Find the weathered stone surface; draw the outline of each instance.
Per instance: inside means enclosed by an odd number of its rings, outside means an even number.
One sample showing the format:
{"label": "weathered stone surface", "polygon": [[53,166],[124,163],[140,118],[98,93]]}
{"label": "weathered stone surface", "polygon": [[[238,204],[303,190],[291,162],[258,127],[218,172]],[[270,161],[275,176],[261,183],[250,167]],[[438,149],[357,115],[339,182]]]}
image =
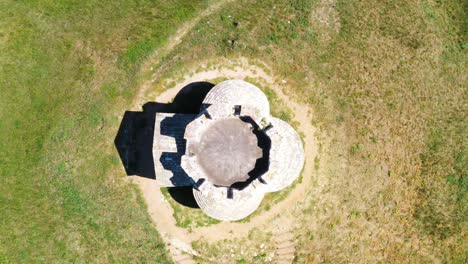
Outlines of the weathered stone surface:
{"label": "weathered stone surface", "polygon": [[235,221],[246,217],[255,211],[260,204],[264,196],[263,186],[256,184],[252,184],[242,190],[232,189],[232,197],[228,197],[228,187],[218,187],[206,181],[199,189],[200,190],[193,189],[193,193],[196,201],[205,214],[216,219],[226,221]]}
{"label": "weathered stone surface", "polygon": [[[254,169],[256,161],[262,154],[262,150],[258,147],[257,138],[252,131],[252,126],[236,117],[232,116],[213,120],[209,120],[204,124],[205,130],[194,128],[201,133],[193,137],[194,134],[187,130],[186,135],[191,166],[184,167],[188,174],[193,175],[192,170],[196,169],[200,169],[205,178],[214,184],[221,186],[229,186],[237,182],[246,181],[249,177],[248,172]],[[195,175],[200,173],[195,172]]]}
{"label": "weathered stone surface", "polygon": [[272,192],[278,191],[290,185],[300,175],[304,162],[304,152],[302,142],[297,132],[289,124],[282,120],[277,118],[271,118],[271,123],[273,127],[266,132],[271,139],[270,160],[270,166],[268,172],[261,177],[266,181],[267,191]]}
{"label": "weathered stone surface", "polygon": [[226,105],[232,109],[237,105],[241,106],[241,110],[240,115],[250,116],[259,124],[263,118],[268,119],[270,116],[270,108],[268,100],[265,94],[257,87],[249,83],[242,80],[229,80],[220,83],[214,87],[211,90],[204,99],[203,104],[208,105],[219,105],[217,104]]}
{"label": "weathered stone surface", "polygon": [[194,120],[197,115],[185,114],[163,113],[156,113],[154,133],[153,150],[153,156],[155,167],[156,180],[160,186],[166,187],[185,186],[192,186],[193,180],[187,174],[180,165],[181,161],[181,157],[185,154],[186,142],[184,135],[187,124]]}

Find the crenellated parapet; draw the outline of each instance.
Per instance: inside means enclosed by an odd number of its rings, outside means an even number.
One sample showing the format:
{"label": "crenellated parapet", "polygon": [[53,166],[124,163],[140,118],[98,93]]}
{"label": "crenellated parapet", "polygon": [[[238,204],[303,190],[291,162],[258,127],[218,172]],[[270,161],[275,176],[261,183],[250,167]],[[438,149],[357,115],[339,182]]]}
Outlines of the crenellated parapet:
{"label": "crenellated parapet", "polygon": [[304,163],[304,152],[302,142],[296,131],[286,122],[270,116],[270,107],[266,96],[258,87],[241,80],[227,80],[215,86],[206,95],[198,115],[156,113],[153,154],[157,182],[162,186],[174,187],[183,186],[193,186],[193,194],[200,208],[208,215],[219,220],[234,221],[247,217],[258,207],[266,193],[278,191],[290,185],[298,178]]}

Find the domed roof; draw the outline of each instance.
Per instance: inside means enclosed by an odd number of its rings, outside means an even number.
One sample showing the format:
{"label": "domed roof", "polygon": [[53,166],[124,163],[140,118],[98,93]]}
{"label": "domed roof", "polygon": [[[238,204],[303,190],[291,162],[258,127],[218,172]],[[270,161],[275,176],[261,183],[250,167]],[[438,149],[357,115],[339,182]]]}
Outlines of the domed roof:
{"label": "domed roof", "polygon": [[228,221],[235,221],[246,217],[255,211],[260,204],[264,196],[263,186],[261,185],[250,184],[247,188],[240,190],[232,189],[232,197],[228,197],[228,187],[216,187],[209,183],[203,183],[199,190],[193,188],[193,193],[196,201],[202,211],[211,217],[219,220]]}
{"label": "domed roof", "polygon": [[[256,160],[262,156],[262,151],[258,146],[257,137],[253,134],[251,125],[243,121],[237,117],[227,117],[214,120],[202,118],[205,121],[196,122],[192,125],[188,125],[186,133],[188,157],[184,158],[183,167],[189,175],[198,174],[197,180],[200,178],[205,178],[215,185],[224,186],[231,186],[233,183],[246,181],[249,177],[248,172],[254,169]],[[193,173],[194,169],[197,172]]]}
{"label": "domed roof", "polygon": [[262,119],[270,117],[270,108],[268,100],[265,94],[257,87],[249,83],[242,80],[227,80],[218,84],[212,88],[203,101],[203,105],[215,105],[220,104],[227,105],[232,108],[237,105],[242,107],[240,115],[251,116],[258,124]]}
{"label": "domed roof", "polygon": [[297,132],[289,124],[282,120],[277,118],[271,118],[271,123],[273,127],[266,132],[271,139],[270,160],[270,164],[268,172],[261,177],[267,182],[267,192],[273,192],[278,191],[288,186],[300,175],[304,162],[304,152],[302,142]]}

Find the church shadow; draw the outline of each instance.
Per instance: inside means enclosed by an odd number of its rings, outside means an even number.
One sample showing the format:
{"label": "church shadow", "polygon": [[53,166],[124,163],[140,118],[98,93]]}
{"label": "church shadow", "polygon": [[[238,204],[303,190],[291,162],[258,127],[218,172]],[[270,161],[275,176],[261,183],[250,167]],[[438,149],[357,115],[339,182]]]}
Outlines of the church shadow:
{"label": "church shadow", "polygon": [[[179,91],[171,103],[146,102],[143,106],[143,111],[126,111],[123,116],[121,123],[114,142],[127,176],[139,176],[152,179],[156,179],[154,159],[152,152],[154,132],[154,126],[156,113],[170,113],[193,114],[198,114],[203,100],[214,84],[207,82],[195,82],[187,85]],[[185,206],[194,207],[194,200],[192,192],[186,191],[192,187],[178,187],[176,188],[169,188],[169,192],[174,199]]]}
{"label": "church shadow", "polygon": [[174,200],[180,204],[190,208],[196,208],[198,209],[199,207],[193,195],[193,187],[189,186],[184,186],[186,187],[170,187],[169,186],[168,191],[170,195]]}

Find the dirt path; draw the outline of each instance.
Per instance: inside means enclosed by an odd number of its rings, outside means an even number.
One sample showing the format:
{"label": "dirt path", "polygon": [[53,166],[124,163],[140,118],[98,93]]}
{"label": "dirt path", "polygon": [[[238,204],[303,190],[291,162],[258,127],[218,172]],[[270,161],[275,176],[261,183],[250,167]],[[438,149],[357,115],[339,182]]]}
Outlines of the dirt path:
{"label": "dirt path", "polygon": [[[220,0],[218,1],[213,1],[214,3],[204,10],[201,13],[191,20],[185,23],[179,28],[175,34],[170,37],[167,41],[167,45],[161,48],[156,50],[148,59],[148,63],[143,66],[143,72],[153,71],[151,65],[155,62],[160,62],[163,57],[167,56],[171,52],[181,43],[183,38],[197,25],[200,20],[210,15],[221,8],[225,4],[233,0]],[[160,73],[164,68],[160,67],[154,72],[153,72],[151,77],[148,81],[144,82],[138,91],[137,95],[134,101],[134,107],[140,107],[139,103],[143,100],[146,93],[151,86],[155,79]]]}
{"label": "dirt path", "polygon": [[225,222],[206,227],[195,228],[190,232],[183,228],[177,226],[173,214],[173,209],[162,194],[158,185],[152,180],[137,177],[133,180],[141,189],[150,214],[158,230],[168,245],[173,255],[180,255],[180,251],[195,255],[198,254],[191,249],[191,242],[201,239],[211,242],[239,237],[245,237],[254,228],[259,228],[271,230],[280,228],[286,222],[291,222],[290,215],[287,211],[292,210],[298,202],[302,201],[311,183],[313,163],[317,150],[317,145],[314,139],[315,128],[311,124],[312,119],[310,109],[305,105],[297,103],[284,93],[279,82],[265,72],[262,68],[248,64],[246,60],[241,60],[241,65],[229,68],[222,68],[187,74],[178,85],[157,96],[156,102],[170,102],[180,89],[191,82],[202,81],[208,81],[220,77],[234,79],[244,79],[248,77],[258,79],[275,91],[280,99],[289,106],[295,114],[294,118],[299,124],[299,131],[305,135],[305,154],[306,158],[302,182],[295,187],[285,199],[275,205],[269,210],[252,218],[247,223]]}

